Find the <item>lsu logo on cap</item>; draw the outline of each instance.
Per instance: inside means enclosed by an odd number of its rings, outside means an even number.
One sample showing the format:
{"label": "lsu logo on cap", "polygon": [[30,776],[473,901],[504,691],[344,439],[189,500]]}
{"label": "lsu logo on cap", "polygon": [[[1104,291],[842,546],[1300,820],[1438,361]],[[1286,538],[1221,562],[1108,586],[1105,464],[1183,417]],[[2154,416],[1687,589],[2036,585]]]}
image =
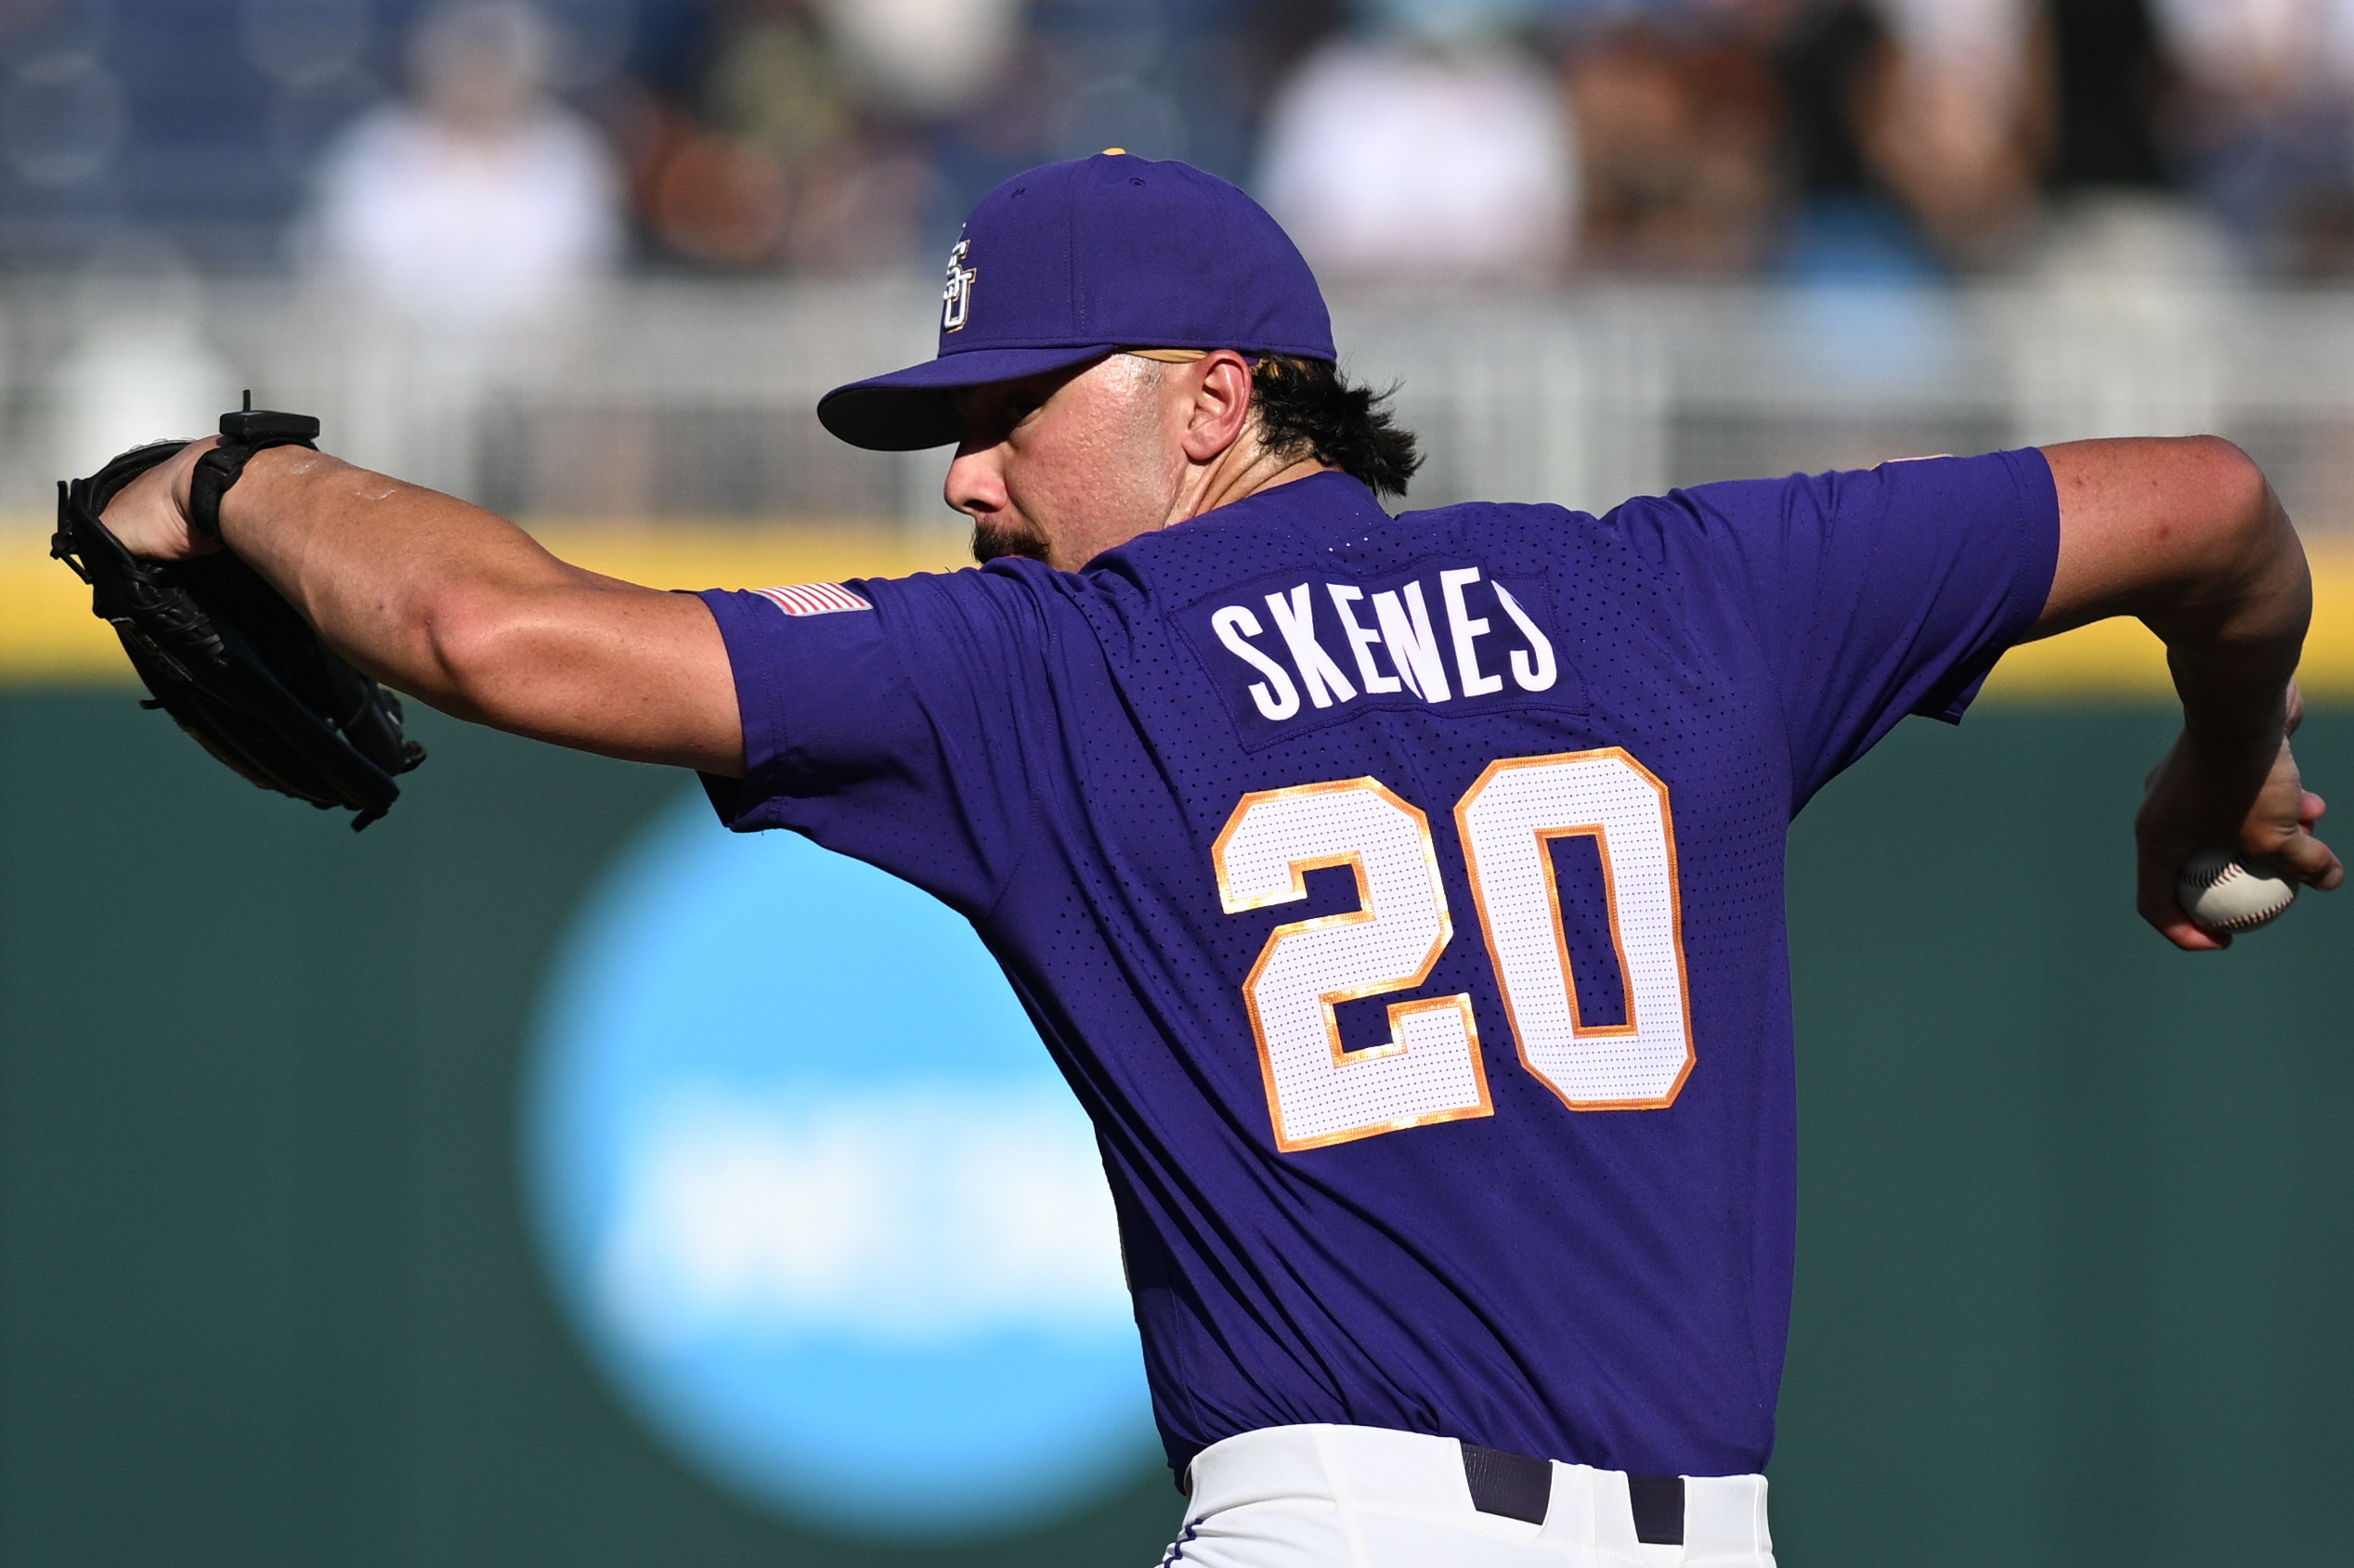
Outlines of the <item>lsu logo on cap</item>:
{"label": "lsu logo on cap", "polygon": [[969,241],[961,238],[952,248],[948,261],[943,295],[943,305],[942,330],[947,332],[960,331],[967,324],[972,290],[977,271],[965,266]]}

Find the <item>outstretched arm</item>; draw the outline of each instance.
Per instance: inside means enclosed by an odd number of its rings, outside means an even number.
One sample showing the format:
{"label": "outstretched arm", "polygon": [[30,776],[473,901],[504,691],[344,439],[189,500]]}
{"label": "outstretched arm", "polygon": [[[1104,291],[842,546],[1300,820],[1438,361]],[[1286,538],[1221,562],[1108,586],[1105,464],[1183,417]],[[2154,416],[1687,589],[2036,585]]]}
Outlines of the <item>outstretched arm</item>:
{"label": "outstretched arm", "polygon": [[[461,718],[592,752],[740,776],[744,768],[741,723],[728,654],[714,619],[699,598],[628,584],[562,563],[520,529],[482,509],[297,447],[257,453],[222,504],[223,538],[353,664],[389,685]],[[161,560],[180,559],[215,547],[191,536],[186,520],[190,469],[209,441],[196,443],[129,485],[108,507],[104,521],[132,553]]]}
{"label": "outstretched arm", "polygon": [[2174,886],[2181,864],[2199,849],[2230,845],[2308,886],[2332,889],[2343,880],[2343,865],[2311,831],[2324,810],[2321,797],[2304,789],[2289,741],[2303,714],[2294,678],[2311,610],[2310,577],[2296,533],[2259,469],[2241,449],[2216,437],[2084,441],[2045,448],[2060,498],[2061,546],[2055,582],[2034,635],[2040,638],[2111,616],[2136,616],[2164,641],[2184,715],[2182,734],[2151,775],[2137,820],[2139,910],[2144,918],[2180,948],[2205,951],[2229,944],[2197,927],[2178,906]]}

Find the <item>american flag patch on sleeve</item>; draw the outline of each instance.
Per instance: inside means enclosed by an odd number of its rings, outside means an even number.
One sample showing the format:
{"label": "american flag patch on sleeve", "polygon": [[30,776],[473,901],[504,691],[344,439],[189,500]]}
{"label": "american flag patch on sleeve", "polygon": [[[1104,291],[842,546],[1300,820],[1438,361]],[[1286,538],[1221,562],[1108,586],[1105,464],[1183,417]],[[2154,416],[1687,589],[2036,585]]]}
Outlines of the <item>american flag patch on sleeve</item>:
{"label": "american flag patch on sleeve", "polygon": [[790,616],[802,616],[857,611],[870,611],[874,606],[865,597],[839,583],[828,582],[761,589],[755,591]]}

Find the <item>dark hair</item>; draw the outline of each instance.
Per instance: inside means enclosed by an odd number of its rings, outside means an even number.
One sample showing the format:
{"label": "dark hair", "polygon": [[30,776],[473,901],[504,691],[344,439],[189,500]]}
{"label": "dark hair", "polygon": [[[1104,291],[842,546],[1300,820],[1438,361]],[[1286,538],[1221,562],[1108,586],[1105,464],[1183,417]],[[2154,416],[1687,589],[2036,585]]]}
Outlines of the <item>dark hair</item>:
{"label": "dark hair", "polygon": [[1397,387],[1379,392],[1346,381],[1332,361],[1272,353],[1258,357],[1253,372],[1253,397],[1261,446],[1273,456],[1314,459],[1343,470],[1379,493],[1401,498],[1423,460],[1414,434],[1398,426],[1386,406]]}

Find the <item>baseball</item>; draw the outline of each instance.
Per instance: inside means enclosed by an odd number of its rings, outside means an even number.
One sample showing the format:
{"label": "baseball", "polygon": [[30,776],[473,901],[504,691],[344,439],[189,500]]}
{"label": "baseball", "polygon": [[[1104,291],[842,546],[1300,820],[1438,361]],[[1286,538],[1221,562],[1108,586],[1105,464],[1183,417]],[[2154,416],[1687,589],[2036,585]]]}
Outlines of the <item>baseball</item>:
{"label": "baseball", "polygon": [[2296,887],[2270,871],[2252,864],[2230,849],[2215,849],[2195,854],[2182,868],[2178,878],[2178,899],[2183,910],[2202,927],[2212,932],[2242,932],[2256,929],[2274,920],[2295,901]]}

